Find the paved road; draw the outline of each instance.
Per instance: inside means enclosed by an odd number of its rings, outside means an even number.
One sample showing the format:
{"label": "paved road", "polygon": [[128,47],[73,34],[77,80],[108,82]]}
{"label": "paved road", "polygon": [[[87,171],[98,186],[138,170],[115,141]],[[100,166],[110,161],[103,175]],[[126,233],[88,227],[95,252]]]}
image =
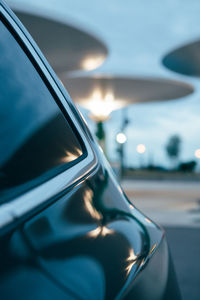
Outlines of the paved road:
{"label": "paved road", "polygon": [[197,182],[174,182],[152,181],[129,181],[121,182],[129,198],[135,206],[142,210],[148,216],[158,223],[164,226],[174,262],[178,280],[182,294],[183,300],[200,300],[200,184]]}
{"label": "paved road", "polygon": [[186,182],[144,181],[135,181],[127,180],[122,182],[122,185],[129,198],[133,203],[137,207],[142,210],[145,214],[153,220],[160,224],[168,226],[181,226],[200,227],[200,183],[196,182]]}
{"label": "paved road", "polygon": [[183,300],[200,300],[200,228],[183,228],[165,227],[167,237],[169,245],[172,255],[177,275],[177,277],[181,291],[182,297]]}

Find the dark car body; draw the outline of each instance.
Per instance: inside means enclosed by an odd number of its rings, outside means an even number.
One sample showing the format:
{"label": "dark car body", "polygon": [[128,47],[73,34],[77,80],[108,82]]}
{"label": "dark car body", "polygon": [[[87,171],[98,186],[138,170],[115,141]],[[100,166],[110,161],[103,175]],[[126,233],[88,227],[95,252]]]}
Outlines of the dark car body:
{"label": "dark car body", "polygon": [[161,228],[145,216],[130,202],[117,182],[110,167],[97,144],[93,139],[85,123],[62,85],[30,36],[16,17],[4,4],[0,1],[0,79],[0,109],[1,135],[0,184],[0,299],[131,299],[181,299],[164,232]]}

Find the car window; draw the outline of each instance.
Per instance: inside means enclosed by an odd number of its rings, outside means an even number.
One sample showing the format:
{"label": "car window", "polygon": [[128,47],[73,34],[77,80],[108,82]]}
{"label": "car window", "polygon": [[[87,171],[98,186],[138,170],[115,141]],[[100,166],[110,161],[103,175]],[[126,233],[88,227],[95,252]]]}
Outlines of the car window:
{"label": "car window", "polygon": [[0,196],[5,196],[14,188],[31,186],[65,169],[84,156],[84,153],[79,136],[72,124],[68,116],[64,115],[55,100],[52,94],[45,84],[40,75],[33,65],[31,61],[21,47],[4,23],[0,20]]}

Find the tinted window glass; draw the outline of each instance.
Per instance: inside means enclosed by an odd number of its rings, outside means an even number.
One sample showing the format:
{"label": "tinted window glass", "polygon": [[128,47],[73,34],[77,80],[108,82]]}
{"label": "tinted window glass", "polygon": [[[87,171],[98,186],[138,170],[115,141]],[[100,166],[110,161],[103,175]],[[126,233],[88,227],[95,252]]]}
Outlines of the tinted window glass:
{"label": "tinted window glass", "polygon": [[46,176],[51,176],[48,170],[59,172],[72,164],[75,160],[83,155],[83,151],[77,138],[73,132],[66,117],[62,113],[50,92],[33,65],[25,53],[5,25],[1,21],[0,26],[0,191],[1,195],[8,193],[8,189],[19,186],[26,184],[24,183],[33,184],[40,176],[40,180]]}

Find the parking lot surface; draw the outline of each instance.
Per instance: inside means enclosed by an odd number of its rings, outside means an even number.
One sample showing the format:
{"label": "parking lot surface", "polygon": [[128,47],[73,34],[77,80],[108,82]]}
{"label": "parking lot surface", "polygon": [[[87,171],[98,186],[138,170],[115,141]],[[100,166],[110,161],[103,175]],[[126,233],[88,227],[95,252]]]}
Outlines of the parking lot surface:
{"label": "parking lot surface", "polygon": [[129,198],[133,203],[137,207],[148,216],[165,228],[169,246],[171,251],[183,300],[200,300],[200,200],[200,184],[197,182],[188,182],[142,181],[127,180],[122,182],[122,185]]}

